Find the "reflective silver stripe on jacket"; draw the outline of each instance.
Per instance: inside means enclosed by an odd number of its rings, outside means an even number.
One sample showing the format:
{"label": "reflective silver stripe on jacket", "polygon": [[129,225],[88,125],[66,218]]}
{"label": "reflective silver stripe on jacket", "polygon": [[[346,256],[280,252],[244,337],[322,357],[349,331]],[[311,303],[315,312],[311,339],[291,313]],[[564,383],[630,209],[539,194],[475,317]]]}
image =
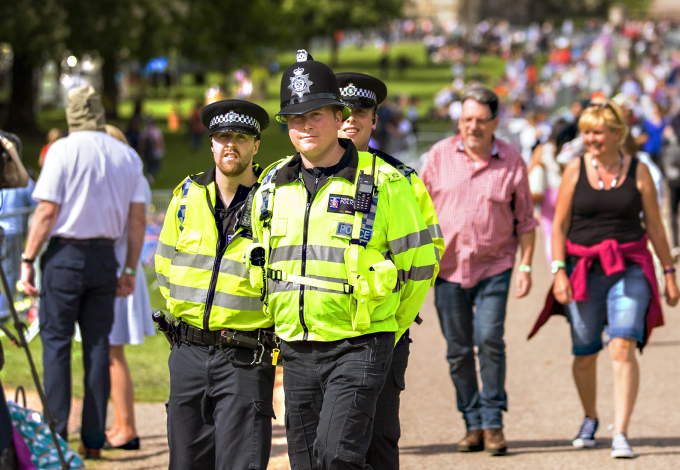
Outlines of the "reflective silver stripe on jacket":
{"label": "reflective silver stripe on jacket", "polygon": [[402,282],[413,281],[430,281],[434,275],[435,265],[429,265],[425,266],[412,266],[410,270],[398,270],[398,280]]}
{"label": "reflective silver stripe on jacket", "polygon": [[[298,291],[300,287],[300,284],[286,281],[282,281],[269,279],[268,285],[269,293],[285,292]],[[338,278],[315,275],[306,276],[315,279],[343,284],[347,283],[347,279],[343,278]],[[337,290],[327,289],[305,285],[305,290],[312,290],[321,292],[345,295],[344,293]]]}
{"label": "reflective silver stripe on jacket", "polygon": [[[229,294],[216,290],[212,306],[216,306],[233,310],[252,311],[258,311],[262,309],[262,303],[258,297],[248,297]],[[208,291],[206,289],[170,284],[170,296],[174,299],[201,304],[206,301]]]}
{"label": "reflective silver stripe on jacket", "polygon": [[[316,245],[307,245],[307,260],[332,262],[337,263],[344,263],[344,256],[345,248],[341,248]],[[302,259],[302,245],[291,245],[287,246],[280,246],[272,249],[269,258],[269,264],[283,261],[296,261]]]}
{"label": "reflective silver stripe on jacket", "polygon": [[431,224],[433,225],[428,225],[428,231],[429,231],[432,238],[443,238],[443,234],[441,230],[441,228],[439,224]]}
{"label": "reflective silver stripe on jacket", "polygon": [[168,245],[159,241],[156,251],[156,255],[158,255],[162,257],[171,259],[172,258],[174,253],[175,253],[175,247],[170,245]]}
{"label": "reflective silver stripe on jacket", "polygon": [[432,243],[432,238],[428,229],[426,229],[421,231],[412,233],[394,240],[388,240],[388,245],[394,256],[405,252],[412,248],[417,248]]}
{"label": "reflective silver stripe on jacket", "polygon": [[169,278],[161,273],[157,271],[157,280],[160,287],[169,288]]}
{"label": "reflective silver stripe on jacket", "polygon": [[[177,252],[172,259],[172,265],[212,271],[214,263],[215,257],[206,255],[189,253]],[[222,258],[219,271],[225,273],[246,279],[249,279],[249,272],[245,264],[226,258]]]}

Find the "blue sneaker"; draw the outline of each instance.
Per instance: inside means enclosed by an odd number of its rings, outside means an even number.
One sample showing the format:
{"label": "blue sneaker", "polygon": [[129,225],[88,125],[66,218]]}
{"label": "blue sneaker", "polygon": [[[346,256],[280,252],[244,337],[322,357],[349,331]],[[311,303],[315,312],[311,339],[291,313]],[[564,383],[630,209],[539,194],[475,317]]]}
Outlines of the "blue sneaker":
{"label": "blue sneaker", "polygon": [[592,448],[596,447],[595,433],[596,433],[598,426],[598,419],[592,419],[586,416],[583,421],[578,435],[573,441],[572,444],[575,448]]}

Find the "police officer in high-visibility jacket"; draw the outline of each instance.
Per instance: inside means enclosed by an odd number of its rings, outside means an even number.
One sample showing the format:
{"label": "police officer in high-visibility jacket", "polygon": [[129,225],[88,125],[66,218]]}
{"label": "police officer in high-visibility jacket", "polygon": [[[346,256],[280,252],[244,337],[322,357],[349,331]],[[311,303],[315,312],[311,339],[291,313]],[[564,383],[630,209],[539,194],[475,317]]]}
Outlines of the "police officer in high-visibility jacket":
{"label": "police officer in high-visibility jacket", "polygon": [[[428,280],[433,284],[438,270],[438,262],[444,249],[444,242],[432,200],[423,183],[412,168],[405,165],[399,160],[379,150],[369,146],[372,131],[377,125],[377,108],[387,97],[387,87],[381,80],[366,74],[349,72],[336,74],[343,101],[352,111],[351,115],[343,124],[338,134],[339,138],[350,138],[358,150],[376,154],[383,160],[398,169],[409,182],[436,249],[436,262],[434,273],[418,271],[412,273],[413,279],[420,281]],[[405,374],[408,362],[410,337],[408,329],[395,345],[391,368],[377,403],[372,437],[366,461],[375,470],[399,470],[399,449],[398,444],[401,433],[399,417],[400,393],[405,387]]]}
{"label": "police officer in high-visibility jacket", "polygon": [[[262,284],[267,313],[271,314],[282,342],[288,452],[292,469],[369,469],[365,461],[372,430],[376,404],[390,366],[394,344],[409,327],[425,298],[435,267],[435,248],[409,184],[399,171],[368,152],[358,152],[350,139],[338,139],[337,132],[351,111],[342,103],[335,75],[325,64],[315,61],[303,50],[298,52],[298,62],[287,68],[282,77],[280,122],[286,122],[297,153],[276,163],[263,172],[255,200],[253,229],[261,245],[250,252],[265,251],[267,263],[259,268],[251,261],[250,270],[265,269],[267,282]],[[416,280],[416,273],[430,273],[421,281]]]}
{"label": "police officer in high-visibility jacket", "polygon": [[216,469],[235,470],[266,469],[270,455],[273,411],[272,405],[275,368],[272,364],[277,347],[272,317],[264,314],[259,289],[252,287],[245,256],[253,240],[250,224],[250,209],[259,170],[251,162],[260,145],[260,133],[269,125],[269,116],[260,106],[240,100],[224,100],[207,105],[201,113],[201,121],[209,130],[215,166],[204,172],[187,177],[176,189],[166,215],[155,258],[158,282],[170,312],[179,322],[174,331],[174,344],[169,358],[170,394],[168,405],[168,437],[171,469]]}

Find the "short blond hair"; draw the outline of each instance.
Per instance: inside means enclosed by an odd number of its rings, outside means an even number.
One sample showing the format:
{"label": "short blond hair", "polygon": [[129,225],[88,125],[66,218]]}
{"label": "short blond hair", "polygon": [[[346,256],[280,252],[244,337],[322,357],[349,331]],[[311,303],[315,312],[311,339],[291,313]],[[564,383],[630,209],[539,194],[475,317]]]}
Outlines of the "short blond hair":
{"label": "short blond hair", "polygon": [[105,127],[106,133],[127,145],[129,145],[129,143],[124,133],[118,128],[112,125],[106,123]]}
{"label": "short blond hair", "polygon": [[582,133],[585,131],[604,124],[611,132],[622,132],[617,144],[622,145],[626,140],[629,129],[624,119],[622,110],[618,104],[611,100],[600,105],[590,106],[583,111],[578,122],[579,131]]}

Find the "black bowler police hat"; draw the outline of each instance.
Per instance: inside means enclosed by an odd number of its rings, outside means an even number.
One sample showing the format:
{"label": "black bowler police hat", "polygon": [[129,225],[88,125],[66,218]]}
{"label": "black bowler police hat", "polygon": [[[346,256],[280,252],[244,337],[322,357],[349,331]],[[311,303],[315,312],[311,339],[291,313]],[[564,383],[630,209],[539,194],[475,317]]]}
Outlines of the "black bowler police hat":
{"label": "black bowler police hat", "polygon": [[297,62],[286,69],[282,76],[280,97],[281,101],[281,111],[275,116],[279,122],[286,123],[285,115],[301,115],[326,106],[336,105],[342,108],[343,121],[350,116],[351,111],[342,100],[336,78],[332,70],[322,62],[314,61],[311,55],[304,50],[298,50],[297,55]]}
{"label": "black bowler police hat", "polygon": [[379,79],[363,73],[348,72],[335,74],[337,79],[343,101],[351,108],[375,108],[383,102],[387,95],[387,88],[384,82]]}
{"label": "black bowler police hat", "polygon": [[231,132],[240,133],[248,135],[258,135],[269,126],[269,115],[263,108],[253,103],[236,99],[228,99],[214,102],[203,108],[200,115],[201,121],[208,130],[210,135],[220,132]]}

